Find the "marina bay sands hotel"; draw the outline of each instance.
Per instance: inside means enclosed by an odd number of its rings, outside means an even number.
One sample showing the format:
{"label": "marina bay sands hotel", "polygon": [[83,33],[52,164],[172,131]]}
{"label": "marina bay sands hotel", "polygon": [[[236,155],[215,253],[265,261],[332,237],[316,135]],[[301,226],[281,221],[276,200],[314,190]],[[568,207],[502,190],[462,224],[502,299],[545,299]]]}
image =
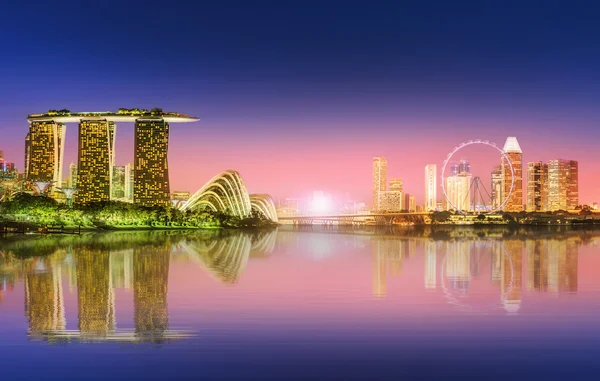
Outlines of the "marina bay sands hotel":
{"label": "marina bay sands hotel", "polygon": [[80,203],[110,201],[113,169],[115,162],[115,143],[116,123],[121,122],[135,123],[134,136],[133,203],[145,206],[167,205],[170,201],[170,192],[168,163],[169,123],[194,122],[200,119],[176,113],[165,112],[156,108],[151,110],[129,109],[120,109],[116,112],[87,112],[75,113],[68,110],[52,110],[43,114],[33,114],[28,116],[29,128],[25,143],[25,178],[31,182],[50,183],[52,188],[51,193],[55,195],[63,179],[66,123],[78,123],[79,128],[78,141],[77,185],[76,200]]}

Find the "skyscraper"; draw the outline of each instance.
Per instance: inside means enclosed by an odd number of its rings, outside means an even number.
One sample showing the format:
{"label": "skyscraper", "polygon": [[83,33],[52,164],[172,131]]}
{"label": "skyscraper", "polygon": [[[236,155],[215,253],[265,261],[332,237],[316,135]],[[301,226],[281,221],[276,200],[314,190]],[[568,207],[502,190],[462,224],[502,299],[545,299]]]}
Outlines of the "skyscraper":
{"label": "skyscraper", "polygon": [[126,202],[133,202],[134,177],[134,169],[132,164],[130,163],[129,163],[125,165],[125,176],[124,197]]}
{"label": "skyscraper", "polygon": [[112,178],[111,191],[111,199],[118,200],[123,200],[125,197],[126,170],[125,166],[113,166]]}
{"label": "skyscraper", "polygon": [[574,160],[569,160],[568,163],[567,188],[567,209],[571,210],[575,209],[579,205],[578,188],[578,162]]}
{"label": "skyscraper", "polygon": [[578,161],[555,159],[548,162],[548,198],[549,210],[562,210],[575,209],[578,204]]}
{"label": "skyscraper", "polygon": [[[523,196],[522,173],[522,151],[516,138],[517,137],[508,137],[505,143],[503,151],[506,154],[501,156],[502,166],[502,179],[503,183],[502,188],[502,196],[504,200],[509,193],[510,195],[504,207],[504,210],[514,212],[523,211]],[[513,175],[514,171],[514,183],[512,191],[511,193],[510,191]],[[511,172],[510,166],[505,155],[507,156],[511,163],[513,171]]]}
{"label": "skyscraper", "polygon": [[391,178],[389,181],[389,190],[392,191],[398,191],[402,192],[403,190],[403,182],[401,178]]}
{"label": "skyscraper", "polygon": [[82,120],[79,125],[79,135],[77,186],[78,190],[77,197],[78,202],[83,203],[105,201],[110,201],[110,196],[113,166],[114,164],[114,145],[115,123],[104,120]]}
{"label": "skyscraper", "polygon": [[379,192],[379,210],[387,212],[400,212],[403,208],[403,192],[399,191],[395,191],[389,190],[391,191],[383,191]]}
{"label": "skyscraper", "polygon": [[424,205],[425,207],[425,211],[431,211],[436,209],[437,203],[437,193],[436,195],[437,188],[437,184],[436,180],[437,174],[437,168],[436,164],[428,164],[425,168],[425,201]]}
{"label": "skyscraper", "polygon": [[527,166],[527,211],[542,211],[547,210],[548,206],[548,165],[541,162],[530,162]]}
{"label": "skyscraper", "polygon": [[372,211],[378,211],[381,209],[379,193],[387,189],[387,160],[382,157],[374,157],[373,160],[372,190]]}
{"label": "skyscraper", "polygon": [[503,201],[502,194],[502,186],[503,182],[502,171],[502,166],[498,164],[494,169],[491,174],[491,199],[492,209],[496,209],[501,205]]}
{"label": "skyscraper", "polygon": [[69,167],[69,178],[67,184],[68,188],[76,188],[77,186],[77,165],[73,163],[71,163]]}
{"label": "skyscraper", "polygon": [[50,119],[46,121],[34,121],[29,124],[29,132],[26,137],[25,157],[26,165],[26,175],[28,180],[35,181],[53,182],[59,186],[62,179],[62,166],[64,155],[64,149],[65,127],[63,123],[56,123]]}
{"label": "skyscraper", "polygon": [[470,188],[472,176],[467,172],[462,172],[460,175],[450,176],[445,179],[446,183],[446,195],[452,205],[448,205],[449,209],[453,207],[457,210],[466,211],[470,210],[471,195]]}
{"label": "skyscraper", "polygon": [[167,156],[169,137],[169,124],[161,118],[155,117],[137,119],[135,123],[134,193],[133,198],[134,203],[144,206],[169,205],[170,201],[170,191],[168,165],[168,160]]}

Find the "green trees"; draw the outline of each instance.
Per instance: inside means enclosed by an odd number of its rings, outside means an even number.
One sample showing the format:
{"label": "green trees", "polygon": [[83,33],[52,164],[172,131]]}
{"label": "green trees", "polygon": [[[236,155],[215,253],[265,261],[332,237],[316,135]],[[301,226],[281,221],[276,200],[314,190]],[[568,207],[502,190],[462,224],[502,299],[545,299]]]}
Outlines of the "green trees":
{"label": "green trees", "polygon": [[143,207],[129,203],[111,201],[75,205],[71,208],[50,198],[41,196],[34,196],[24,193],[18,193],[12,200],[0,203],[0,217],[14,221],[27,221],[42,226],[76,226],[106,228],[143,228],[147,227],[164,228],[203,228],[226,227],[264,226],[269,224],[265,217],[255,212],[250,217],[243,219],[209,210],[200,210],[183,212],[173,207]]}

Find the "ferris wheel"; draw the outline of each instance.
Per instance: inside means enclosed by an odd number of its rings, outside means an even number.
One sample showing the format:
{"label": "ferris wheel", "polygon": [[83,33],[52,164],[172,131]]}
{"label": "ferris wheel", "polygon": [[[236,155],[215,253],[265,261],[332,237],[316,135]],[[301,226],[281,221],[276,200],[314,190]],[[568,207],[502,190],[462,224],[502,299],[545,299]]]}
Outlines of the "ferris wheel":
{"label": "ferris wheel", "polygon": [[[441,184],[445,200],[450,207],[460,213],[466,213],[470,211],[477,211],[477,205],[482,205],[481,211],[492,213],[502,210],[509,200],[515,185],[515,172],[512,162],[506,153],[494,143],[487,140],[476,139],[464,142],[454,148],[447,156],[443,163],[441,174]],[[468,185],[468,191],[465,192],[464,199],[457,202],[456,197],[449,197],[446,182],[446,171],[448,164],[452,162],[453,157],[464,148],[473,145],[481,145],[489,147],[499,152],[504,160],[507,164],[511,175],[511,180],[508,192],[502,197],[501,202],[496,203],[492,202],[490,192],[488,192],[478,176],[474,177]],[[485,200],[489,200],[489,206]]]}

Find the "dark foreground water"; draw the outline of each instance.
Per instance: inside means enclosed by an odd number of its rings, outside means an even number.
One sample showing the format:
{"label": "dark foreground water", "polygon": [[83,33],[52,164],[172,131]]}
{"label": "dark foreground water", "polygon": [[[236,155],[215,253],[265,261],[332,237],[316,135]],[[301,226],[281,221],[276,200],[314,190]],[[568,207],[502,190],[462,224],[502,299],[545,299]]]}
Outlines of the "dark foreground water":
{"label": "dark foreground water", "polygon": [[593,231],[551,230],[512,231],[501,228],[488,230],[461,228],[442,230],[326,230],[317,227],[299,232],[286,227],[273,232],[126,232],[59,237],[0,237],[0,376],[2,380],[62,379],[101,380],[257,380],[502,379],[597,379],[600,368],[600,234]]}

